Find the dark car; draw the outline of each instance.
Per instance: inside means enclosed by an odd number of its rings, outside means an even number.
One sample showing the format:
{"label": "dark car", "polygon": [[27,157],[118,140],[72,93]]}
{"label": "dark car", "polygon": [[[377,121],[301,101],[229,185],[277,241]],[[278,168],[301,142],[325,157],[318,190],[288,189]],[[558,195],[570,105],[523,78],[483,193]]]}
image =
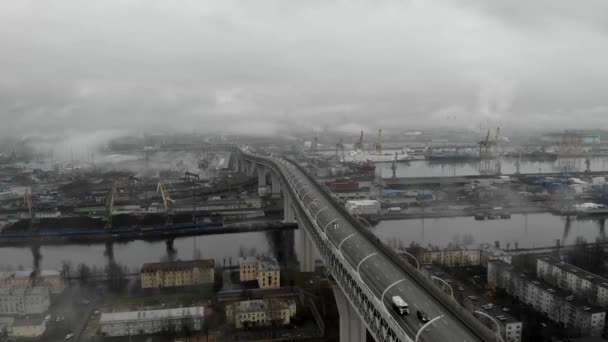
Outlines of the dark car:
{"label": "dark car", "polygon": [[429,321],[429,319],[427,315],[423,312],[419,310],[417,312],[417,316],[421,322],[425,323]]}

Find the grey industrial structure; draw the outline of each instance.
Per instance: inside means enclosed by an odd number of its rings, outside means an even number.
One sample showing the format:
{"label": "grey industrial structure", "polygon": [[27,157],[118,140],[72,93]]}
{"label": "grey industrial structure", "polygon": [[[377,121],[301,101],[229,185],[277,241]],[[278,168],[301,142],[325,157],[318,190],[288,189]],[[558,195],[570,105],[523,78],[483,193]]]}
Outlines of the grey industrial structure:
{"label": "grey industrial structure", "polygon": [[39,286],[28,288],[18,287],[0,287],[0,314],[5,315],[22,315],[41,314],[47,312],[50,306],[50,292],[48,288]]}
{"label": "grey industrial structure", "polygon": [[101,315],[99,323],[102,335],[109,336],[123,336],[152,334],[162,332],[181,332],[186,330],[195,331],[201,330],[203,326],[204,316],[204,307],[186,307],[182,308],[176,308],[156,310],[148,310],[124,312],[104,313]]}

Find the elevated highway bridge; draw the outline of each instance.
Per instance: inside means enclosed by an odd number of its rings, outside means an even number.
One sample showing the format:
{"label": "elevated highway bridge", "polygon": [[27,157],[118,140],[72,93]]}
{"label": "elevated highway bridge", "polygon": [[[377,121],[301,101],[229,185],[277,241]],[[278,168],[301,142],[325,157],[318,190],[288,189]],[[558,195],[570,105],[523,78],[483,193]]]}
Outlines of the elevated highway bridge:
{"label": "elevated highway bridge", "polygon": [[[401,260],[397,254],[361,225],[314,180],[298,165],[281,157],[253,153],[243,149],[237,151],[237,168],[252,176],[257,174],[259,185],[283,197],[285,222],[297,221],[301,231],[300,270],[311,273],[314,269],[314,249],[318,252],[336,283],[334,290],[340,315],[340,341],[365,342],[366,328],[377,342],[404,342],[415,341],[418,334],[418,341],[453,342],[502,341],[499,335],[488,328],[437,287],[424,278],[415,268]],[[401,296],[409,305],[411,313],[408,317],[400,315],[391,304],[391,296]],[[425,312],[430,319],[440,317],[421,331],[422,324],[416,315],[417,309]],[[266,182],[269,177],[272,182],[269,188]]]}

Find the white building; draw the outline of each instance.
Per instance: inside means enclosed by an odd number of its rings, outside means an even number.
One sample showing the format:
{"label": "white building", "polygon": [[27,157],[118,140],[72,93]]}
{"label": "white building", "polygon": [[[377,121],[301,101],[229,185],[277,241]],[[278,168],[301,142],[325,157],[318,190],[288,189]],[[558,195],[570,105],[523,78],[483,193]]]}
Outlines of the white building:
{"label": "white building", "polygon": [[480,245],[479,248],[469,249],[464,248],[451,250],[446,250],[422,252],[418,253],[417,257],[420,263],[423,264],[433,263],[448,267],[480,266],[487,267],[488,262],[494,260],[501,260],[510,264],[512,257],[509,253],[501,249],[486,244],[484,245]]}
{"label": "white building", "polygon": [[9,336],[17,338],[34,338],[42,336],[46,332],[47,326],[47,321],[44,316],[38,316],[34,317],[30,317],[15,319],[9,333]]}
{"label": "white building", "polygon": [[604,309],[596,306],[591,306],[586,300],[576,297],[570,292],[566,291],[547,283],[533,274],[529,274],[517,271],[514,267],[501,260],[488,262],[488,282],[506,290],[511,295],[530,305],[536,310],[546,314],[552,321],[561,323],[567,328],[571,328],[578,336],[599,336],[603,331],[606,314]]}
{"label": "white building", "polygon": [[352,215],[375,215],[380,213],[381,206],[379,201],[375,200],[350,200],[346,202],[345,209]]}
{"label": "white building", "polygon": [[26,338],[28,339],[40,337],[46,332],[47,318],[42,315],[35,315],[23,318],[5,317],[0,317],[0,340],[4,341],[3,337],[8,337],[8,340],[22,338]]}
{"label": "white building", "polygon": [[183,308],[177,308],[157,310],[134,311],[128,312],[103,313],[100,318],[100,330],[103,335],[108,336],[122,336],[152,334],[162,332],[179,332],[185,329],[186,327],[192,331],[199,331],[203,328],[204,307],[187,307]]}
{"label": "white building", "polygon": [[608,306],[608,279],[596,275],[574,266],[566,263],[556,258],[548,256],[544,256],[537,259],[537,276],[563,289],[571,291],[577,294],[581,294],[590,300],[590,302],[603,307]]}
{"label": "white building", "polygon": [[271,298],[269,299],[264,299],[243,301],[226,306],[226,315],[228,321],[234,323],[236,328],[240,329],[244,327],[263,326],[269,325],[273,322],[277,322],[284,325],[289,324],[291,319],[296,315],[296,302],[292,299],[285,299]]}
{"label": "white building", "polygon": [[0,314],[9,315],[22,315],[42,314],[48,311],[50,304],[50,293],[48,287],[40,287],[35,287],[28,288],[18,287],[0,287]]}

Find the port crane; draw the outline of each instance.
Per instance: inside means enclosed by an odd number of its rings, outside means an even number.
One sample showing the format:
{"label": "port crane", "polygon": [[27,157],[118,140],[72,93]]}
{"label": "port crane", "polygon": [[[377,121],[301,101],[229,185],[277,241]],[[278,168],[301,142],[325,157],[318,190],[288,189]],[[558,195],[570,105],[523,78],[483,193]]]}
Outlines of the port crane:
{"label": "port crane", "polygon": [[106,220],[105,229],[107,230],[111,230],[112,226],[112,217],[114,209],[114,204],[116,196],[117,191],[116,189],[116,185],[115,183],[112,187],[108,196],[106,199],[105,207],[106,211]]}
{"label": "port crane", "polygon": [[378,131],[378,136],[376,146],[376,152],[378,153],[382,153],[382,131],[380,128]]}
{"label": "port crane", "polygon": [[163,201],[163,205],[165,210],[166,221],[166,225],[170,225],[171,223],[171,219],[172,205],[175,201],[174,200],[170,198],[169,194],[162,180],[159,180],[157,187],[157,193],[160,193]]}
{"label": "port crane", "polygon": [[26,190],[24,196],[24,201],[28,208],[29,222],[30,229],[34,228],[34,226],[36,222],[36,217],[33,204],[33,199],[32,193],[30,188],[26,188]]}
{"label": "port crane", "polygon": [[361,131],[359,140],[356,142],[355,142],[354,146],[355,150],[363,150],[363,136],[364,132],[362,131]]}

